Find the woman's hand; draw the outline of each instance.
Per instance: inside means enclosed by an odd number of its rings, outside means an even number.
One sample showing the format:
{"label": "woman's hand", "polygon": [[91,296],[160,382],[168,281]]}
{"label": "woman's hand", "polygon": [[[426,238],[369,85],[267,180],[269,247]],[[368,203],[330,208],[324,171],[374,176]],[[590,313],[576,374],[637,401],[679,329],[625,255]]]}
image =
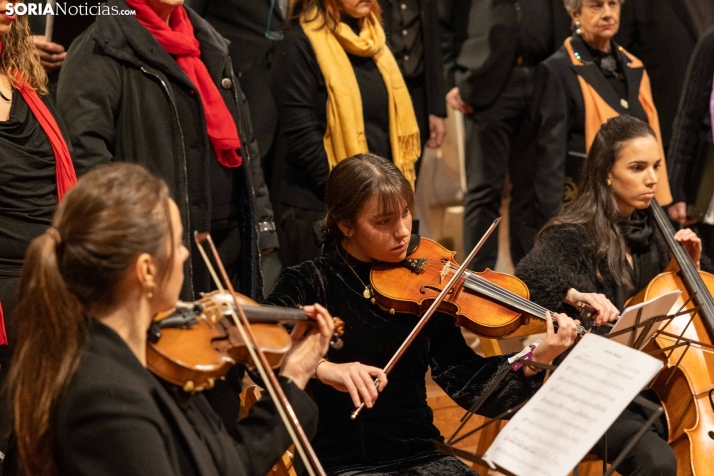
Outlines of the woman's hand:
{"label": "woman's hand", "polygon": [[674,236],[674,239],[681,244],[690,256],[697,269],[699,269],[699,264],[702,248],[701,239],[690,229],[683,229],[676,232]]}
{"label": "woman's hand", "polygon": [[619,318],[619,311],[615,305],[606,297],[602,294],[592,293],[582,293],[571,287],[566,296],[566,300],[577,307],[583,307],[577,303],[583,303],[588,305],[596,311],[595,324],[599,326],[605,323],[614,321]]}
{"label": "woman's hand", "polygon": [[434,115],[429,114],[430,137],[427,143],[426,142],[426,147],[431,148],[438,148],[442,145],[445,134],[445,122],[444,118]]}
{"label": "woman's hand", "polygon": [[[381,369],[356,362],[341,364],[332,363],[326,361],[317,368],[316,376],[321,382],[331,386],[341,392],[348,392],[352,399],[353,404],[357,409],[363,401],[367,408],[371,408],[378,397],[378,391],[382,391],[387,383],[387,376]],[[379,378],[379,388],[375,388],[373,377]]]}
{"label": "woman's hand", "polygon": [[558,325],[558,332],[555,331],[550,312],[546,312],[546,337],[541,344],[537,346],[533,353],[532,360],[541,363],[549,363],[566,350],[573,344],[577,336],[577,330],[578,320],[574,320],[565,314],[559,313],[555,315]]}
{"label": "woman's hand", "polygon": [[334,330],[334,323],[331,315],[323,306],[316,304],[303,307],[307,315],[315,320],[317,326],[311,328],[311,323],[305,322],[298,322],[290,336],[293,341],[293,348],[286,356],[280,374],[290,379],[303,390],[314,373],[315,368],[322,357],[327,353]]}

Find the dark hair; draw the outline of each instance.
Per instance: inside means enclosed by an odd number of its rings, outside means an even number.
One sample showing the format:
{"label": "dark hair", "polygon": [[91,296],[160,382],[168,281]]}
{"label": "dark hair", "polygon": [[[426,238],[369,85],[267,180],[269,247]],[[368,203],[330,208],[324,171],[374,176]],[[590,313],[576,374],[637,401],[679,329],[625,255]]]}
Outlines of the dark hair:
{"label": "dark hair", "polygon": [[[291,17],[298,20],[316,7],[315,15],[320,14],[324,17],[324,26],[334,32],[341,19],[341,12],[339,0],[295,0],[291,8]],[[381,23],[381,8],[376,0],[371,5],[371,12],[375,14]],[[311,22],[315,17],[305,19]]]}
{"label": "dark hair", "polygon": [[414,200],[414,193],[408,181],[392,162],[377,155],[369,153],[355,155],[342,161],[332,169],[328,177],[326,188],[326,207],[327,211],[324,223],[324,227],[329,240],[342,237],[337,223],[347,221],[353,224],[356,220],[358,215],[370,198],[378,196],[380,210],[386,214],[395,213],[399,211],[402,200],[406,201],[408,207],[413,210]]}
{"label": "dark hair", "polygon": [[648,124],[629,115],[610,118],[601,128],[594,138],[591,148],[584,163],[578,190],[575,199],[565,207],[562,214],[550,220],[539,233],[539,235],[550,227],[557,225],[571,225],[586,229],[590,246],[595,247],[595,258],[596,276],[599,282],[604,282],[600,267],[603,260],[619,286],[632,287],[626,257],[624,240],[618,224],[620,217],[615,198],[608,184],[608,176],[612,170],[618,156],[629,140],[650,136],[656,138],[654,131]]}
{"label": "dark hair", "polygon": [[140,254],[148,253],[157,259],[161,281],[169,277],[174,249],[167,237],[173,236],[169,212],[169,192],[165,183],[138,165],[116,163],[98,167],[87,174],[66,194],[55,213],[52,227],[32,241],[28,249],[21,274],[18,306],[18,341],[9,380],[12,393],[16,433],[21,467],[27,476],[58,474],[54,459],[55,410],[62,391],[76,370],[81,352],[86,340],[90,322],[87,312],[92,305],[113,305],[117,287]]}

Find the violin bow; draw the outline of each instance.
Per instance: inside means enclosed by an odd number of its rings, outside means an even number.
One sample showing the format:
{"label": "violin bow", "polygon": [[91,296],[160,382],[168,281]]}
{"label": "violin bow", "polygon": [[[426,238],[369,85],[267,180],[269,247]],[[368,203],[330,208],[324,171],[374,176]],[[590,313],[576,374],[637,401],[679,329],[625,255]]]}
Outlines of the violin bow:
{"label": "violin bow", "polygon": [[[219,291],[225,292],[226,287],[233,298],[235,306],[228,306],[232,318],[236,326],[257,369],[271,398],[275,404],[279,414],[310,476],[327,476],[297,417],[264,354],[258,345],[251,327],[221,260],[209,233],[202,233],[194,232],[194,239],[209,271]],[[225,283],[225,289],[222,284],[203,246],[204,241],[208,243],[217,266]]]}
{"label": "violin bow", "polygon": [[[462,276],[467,267],[499,224],[502,218],[498,216],[470,253],[439,294],[432,303],[428,309],[384,368],[383,372],[388,375],[392,369],[398,362],[417,336],[437,310],[440,304]],[[350,418],[354,421],[366,405],[363,403],[351,413]],[[378,378],[374,381],[375,387],[379,387],[380,382]]]}

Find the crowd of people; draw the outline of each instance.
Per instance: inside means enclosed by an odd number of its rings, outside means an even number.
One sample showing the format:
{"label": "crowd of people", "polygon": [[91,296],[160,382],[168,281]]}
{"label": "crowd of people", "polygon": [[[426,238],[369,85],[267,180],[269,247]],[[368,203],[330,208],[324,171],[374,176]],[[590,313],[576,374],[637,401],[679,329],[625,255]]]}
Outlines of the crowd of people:
{"label": "crowd of people", "polygon": [[[559,312],[531,356],[535,362],[550,363],[574,345],[577,324],[574,302],[592,306],[597,326],[616,320],[626,301],[666,267],[669,257],[646,210],[655,198],[680,228],[674,238],[683,245],[697,268],[712,270],[706,255],[714,255],[714,201],[707,180],[714,181],[714,2],[699,0],[186,0],[107,0],[107,5],[134,15],[101,15],[51,39],[42,19],[8,14],[8,0],[0,0],[0,457],[0,474],[264,475],[291,443],[276,409],[267,396],[238,422],[243,367],[235,365],[213,389],[191,396],[146,370],[147,331],[155,315],[216,288],[193,239],[193,231],[209,231],[235,289],[265,304],[303,308],[318,324],[309,331],[296,325],[293,348],[279,369],[280,383],[329,475],[476,474],[458,459],[437,451],[429,441],[441,438],[426,400],[426,373],[459,404],[468,409],[507,362],[508,356],[479,357],[447,315],[435,315],[388,377],[381,369],[417,322],[410,314],[387,311],[374,304],[369,274],[373,261],[399,263],[410,252],[415,192],[424,147],[437,148],[444,142],[447,107],[463,112],[465,136],[464,246],[470,250],[498,215],[505,186],[510,181],[510,253],[535,302]],[[666,440],[666,429],[654,427],[619,467],[620,475],[676,475],[678,462]],[[526,366],[507,375],[479,412],[493,417],[533,396],[544,380],[537,367]],[[608,441],[592,451],[613,459],[647,420],[643,409],[633,403],[610,427]],[[475,271],[495,267],[499,240],[493,236],[470,265]],[[341,350],[329,349],[334,314],[343,319],[349,337]],[[363,403],[371,409],[354,422],[349,412]]]}

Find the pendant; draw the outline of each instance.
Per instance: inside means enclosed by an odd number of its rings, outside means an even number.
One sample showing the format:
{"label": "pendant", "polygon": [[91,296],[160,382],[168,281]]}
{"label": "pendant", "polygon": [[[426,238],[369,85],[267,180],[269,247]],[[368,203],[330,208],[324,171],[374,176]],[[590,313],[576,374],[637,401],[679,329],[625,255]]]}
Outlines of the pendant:
{"label": "pendant", "polygon": [[369,287],[365,287],[365,289],[363,293],[364,298],[366,299],[370,299],[371,297],[371,293]]}

